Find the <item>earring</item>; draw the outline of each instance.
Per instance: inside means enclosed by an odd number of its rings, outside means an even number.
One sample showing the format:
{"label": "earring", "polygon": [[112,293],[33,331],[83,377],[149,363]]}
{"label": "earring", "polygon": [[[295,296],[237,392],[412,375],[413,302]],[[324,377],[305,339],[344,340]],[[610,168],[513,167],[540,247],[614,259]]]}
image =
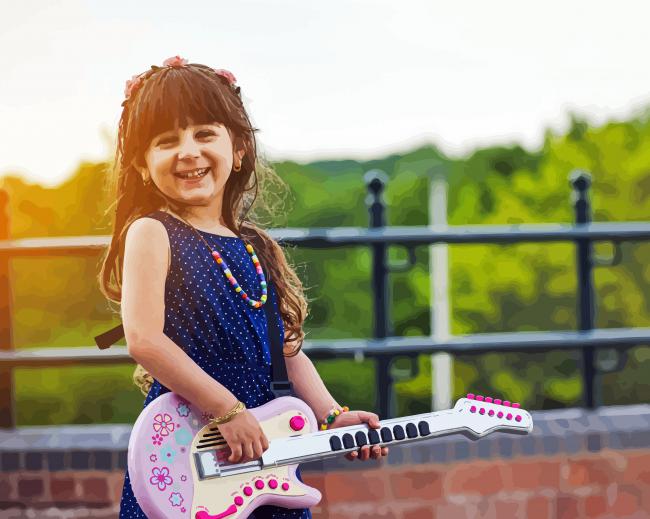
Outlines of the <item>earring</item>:
{"label": "earring", "polygon": [[239,166],[240,167],[233,167],[233,169],[235,172],[239,172],[240,171],[242,166],[241,167],[241,162]]}
{"label": "earring", "polygon": [[151,182],[151,177],[144,178],[143,176],[143,184],[145,185],[149,185]]}

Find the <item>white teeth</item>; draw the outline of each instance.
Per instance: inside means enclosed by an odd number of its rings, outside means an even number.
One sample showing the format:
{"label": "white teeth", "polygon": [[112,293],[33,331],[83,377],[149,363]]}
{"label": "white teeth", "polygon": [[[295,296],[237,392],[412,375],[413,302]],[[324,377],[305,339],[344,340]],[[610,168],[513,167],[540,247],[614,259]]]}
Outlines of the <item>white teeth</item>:
{"label": "white teeth", "polygon": [[193,172],[185,173],[179,173],[178,176],[185,179],[191,179],[198,178],[204,176],[208,172],[210,168],[204,168],[202,169],[198,169],[191,171]]}

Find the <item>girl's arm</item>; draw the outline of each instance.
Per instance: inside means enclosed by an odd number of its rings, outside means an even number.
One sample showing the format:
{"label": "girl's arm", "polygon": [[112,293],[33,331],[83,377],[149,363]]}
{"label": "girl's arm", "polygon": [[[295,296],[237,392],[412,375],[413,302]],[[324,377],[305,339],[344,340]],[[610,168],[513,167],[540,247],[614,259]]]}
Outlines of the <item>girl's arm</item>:
{"label": "girl's arm", "polygon": [[[327,416],[333,405],[340,407],[328,391],[313,364],[301,349],[298,354],[292,357],[285,357],[288,377],[293,384],[296,395],[307,403],[313,411],[320,424]],[[333,428],[364,423],[375,429],[380,429],[379,417],[374,413],[363,411],[349,411],[338,416],[329,428]],[[379,459],[383,456],[387,456],[389,448],[385,447],[364,445],[361,449],[347,453],[345,457],[350,461],[357,459],[364,461],[370,459]]]}
{"label": "girl's arm", "polygon": [[121,311],[129,355],[165,386],[201,409],[216,416],[225,414],[236,405],[237,399],[232,393],[203,370],[174,342],[163,333],[165,312],[164,299],[165,282],[169,263],[169,241],[165,227],[157,219],[141,218],[131,224],[126,234],[122,286]]}
{"label": "girl's arm", "polygon": [[301,349],[298,354],[292,357],[285,357],[288,377],[293,385],[296,395],[306,403],[313,411],[316,417],[319,422],[325,419],[334,405],[340,407],[325,386],[320,376],[311,361]]}

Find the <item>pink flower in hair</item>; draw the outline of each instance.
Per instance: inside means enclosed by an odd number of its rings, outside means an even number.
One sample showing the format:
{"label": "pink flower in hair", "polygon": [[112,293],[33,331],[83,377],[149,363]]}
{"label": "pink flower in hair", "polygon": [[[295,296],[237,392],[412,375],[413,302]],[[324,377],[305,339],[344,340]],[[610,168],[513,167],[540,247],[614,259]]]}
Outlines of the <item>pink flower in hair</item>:
{"label": "pink flower in hair", "polygon": [[166,59],[163,63],[163,66],[170,66],[175,68],[179,68],[184,66],[188,63],[187,60],[177,55]]}
{"label": "pink flower in hair", "polygon": [[127,80],[124,93],[125,97],[128,99],[136,88],[142,83],[142,74],[138,75],[134,75],[130,80]]}
{"label": "pink flower in hair", "polygon": [[215,73],[227,79],[230,84],[233,85],[236,83],[236,79],[234,75],[229,71],[224,69],[213,69]]}

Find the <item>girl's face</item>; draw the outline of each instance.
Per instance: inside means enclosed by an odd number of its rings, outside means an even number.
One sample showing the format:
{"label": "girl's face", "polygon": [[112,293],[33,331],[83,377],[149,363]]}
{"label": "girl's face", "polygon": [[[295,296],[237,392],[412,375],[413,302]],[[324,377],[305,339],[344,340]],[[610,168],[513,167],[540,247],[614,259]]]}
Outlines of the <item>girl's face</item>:
{"label": "girl's face", "polygon": [[[231,173],[234,161],[236,166],[240,166],[245,150],[235,151],[232,135],[224,125],[214,123],[198,125],[191,124],[185,128],[165,132],[154,137],[145,153],[145,162],[151,179],[162,193],[181,204],[188,205],[210,205],[216,200],[222,201],[224,187]],[[199,173],[199,177],[186,179],[188,173],[195,175]],[[146,178],[146,170],[141,170],[141,174]]]}

